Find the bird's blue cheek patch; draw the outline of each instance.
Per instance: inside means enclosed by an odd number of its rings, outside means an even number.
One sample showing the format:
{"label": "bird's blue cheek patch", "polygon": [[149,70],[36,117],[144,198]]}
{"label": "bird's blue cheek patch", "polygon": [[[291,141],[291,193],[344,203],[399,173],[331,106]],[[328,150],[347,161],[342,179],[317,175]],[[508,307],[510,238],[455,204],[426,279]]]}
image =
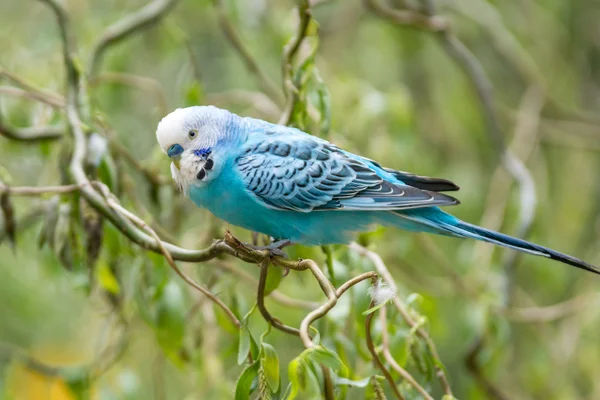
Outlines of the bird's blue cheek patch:
{"label": "bird's blue cheek patch", "polygon": [[193,150],[193,154],[199,157],[205,158],[209,156],[211,153],[211,148],[200,148],[202,149],[197,149]]}

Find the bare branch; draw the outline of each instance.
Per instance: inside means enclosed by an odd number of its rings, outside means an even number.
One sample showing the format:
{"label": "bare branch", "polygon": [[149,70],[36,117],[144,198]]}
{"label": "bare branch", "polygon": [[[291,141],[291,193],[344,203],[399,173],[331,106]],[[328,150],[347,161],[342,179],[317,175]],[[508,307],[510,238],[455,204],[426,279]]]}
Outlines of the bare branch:
{"label": "bare branch", "polygon": [[282,100],[281,91],[277,86],[261,69],[258,63],[245,46],[233,26],[229,20],[224,6],[222,0],[213,0],[214,6],[217,12],[219,24],[226,37],[241,57],[249,71],[257,77],[261,88],[275,103],[280,103]]}
{"label": "bare branch", "polygon": [[296,35],[285,45],[282,60],[282,71],[283,83],[286,100],[283,113],[279,119],[278,123],[282,125],[289,125],[293,115],[293,111],[299,99],[299,93],[293,82],[293,62],[304,39],[305,39],[310,21],[312,17],[309,0],[301,0],[298,7],[298,11],[300,22]]}
{"label": "bare branch", "polygon": [[[372,323],[375,312],[372,312],[367,315],[365,323],[366,337],[366,341],[367,347],[373,358],[373,361],[376,367],[379,368],[384,375],[392,389],[393,392],[398,399],[403,400],[404,398],[398,389],[394,380],[390,372],[385,366],[379,357],[375,348],[372,337]],[[375,306],[375,302],[371,301],[369,308],[373,308]]]}
{"label": "bare branch", "polygon": [[440,16],[428,16],[412,10],[398,10],[390,7],[377,0],[364,0],[365,6],[379,17],[387,19],[397,24],[415,29],[436,32],[443,31],[449,28],[449,24],[447,20]]}
{"label": "bare branch", "polygon": [[163,19],[176,4],[179,0],[155,0],[137,11],[127,15],[119,21],[108,27],[98,40],[93,47],[90,64],[88,69],[90,77],[94,77],[100,69],[103,57],[108,48],[124,40],[130,36],[151,26]]}
{"label": "bare branch", "polygon": [[39,196],[44,194],[53,193],[57,194],[70,193],[75,192],[81,188],[77,185],[52,186],[38,187],[31,187],[25,186],[17,187],[7,186],[0,183],[0,193],[6,191],[10,191],[11,196]]}
{"label": "bare branch", "polygon": [[159,246],[161,251],[168,263],[175,272],[178,275],[188,284],[203,294],[220,307],[221,307],[231,321],[239,328],[241,327],[241,323],[225,303],[213,294],[207,289],[197,283],[177,266],[171,255],[163,245],[161,240],[153,229],[141,219],[120,205],[113,197],[105,186],[103,186],[107,202],[112,209],[122,214],[141,228],[145,230],[155,239]]}
{"label": "bare branch", "polygon": [[284,324],[278,319],[274,317],[269,313],[264,304],[265,292],[266,283],[269,265],[269,261],[267,258],[260,266],[260,276],[258,284],[257,293],[257,305],[261,313],[267,322],[275,328],[291,335],[300,336],[300,332],[297,328],[290,327]]}
{"label": "bare branch", "polygon": [[153,93],[156,98],[160,115],[166,115],[169,111],[166,95],[162,86],[156,79],[151,78],[128,73],[110,72],[104,72],[91,78],[89,82],[90,86],[96,86],[105,83],[115,83],[135,88]]}
{"label": "bare branch", "polygon": [[23,79],[0,67],[0,77],[5,79],[24,90],[26,94],[26,96],[49,105],[56,108],[64,108],[65,104],[64,98],[60,95],[46,89],[41,89],[36,87],[32,84]]}
{"label": "bare branch", "polygon": [[0,122],[0,135],[12,140],[26,142],[32,142],[49,141],[59,139],[63,136],[65,129],[64,127],[56,126],[46,126],[22,128],[10,127],[1,121]]}
{"label": "bare branch", "polygon": [[389,336],[387,330],[387,307],[385,304],[379,311],[382,336],[382,353],[385,359],[392,368],[422,395],[425,400],[433,400],[433,397],[416,381],[412,375],[398,364],[390,352],[389,347]]}
{"label": "bare branch", "polygon": [[[402,317],[409,326],[416,329],[416,333],[425,343],[432,357],[435,361],[435,368],[438,379],[446,395],[452,396],[452,391],[443,368],[443,364],[440,358],[434,343],[427,332],[419,326],[409,312],[407,307],[401,300],[399,296],[395,296],[393,302]],[[368,258],[372,261],[378,274],[382,277],[383,281],[397,294],[398,290],[393,278],[382,259],[379,255],[354,242],[348,246],[359,254]]]}
{"label": "bare branch", "polygon": [[64,103],[56,99],[49,97],[44,96],[37,93],[33,92],[23,89],[11,86],[0,86],[0,94],[14,97],[18,97],[36,101],[43,103],[53,108],[58,109],[64,107]]}
{"label": "bare branch", "polygon": [[515,308],[507,308],[499,311],[509,319],[516,322],[527,323],[545,323],[561,319],[578,312],[588,309],[593,309],[591,306],[600,302],[600,293],[587,293],[575,297],[560,303],[549,306],[539,307]]}
{"label": "bare branch", "polygon": [[[318,307],[320,305],[314,302],[297,299],[289,297],[280,291],[278,290],[273,290],[268,296],[278,303],[286,307],[297,308],[308,310],[312,310]],[[219,268],[231,273],[253,285],[258,285],[258,280],[245,270],[236,267],[226,262],[222,262],[218,264]]]}

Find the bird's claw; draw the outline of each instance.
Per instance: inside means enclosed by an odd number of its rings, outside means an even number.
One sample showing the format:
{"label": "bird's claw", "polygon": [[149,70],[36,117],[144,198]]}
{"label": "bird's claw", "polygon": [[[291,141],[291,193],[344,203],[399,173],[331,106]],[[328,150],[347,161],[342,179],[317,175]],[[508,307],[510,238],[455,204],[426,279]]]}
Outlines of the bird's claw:
{"label": "bird's claw", "polygon": [[270,257],[277,257],[288,258],[287,254],[281,249],[293,243],[288,240],[279,240],[281,241],[276,241],[266,246],[258,246],[246,244],[247,247],[252,249],[261,251],[268,250]]}
{"label": "bird's claw", "polygon": [[272,257],[277,257],[288,258],[288,255],[280,248],[270,248],[269,251],[269,255]]}

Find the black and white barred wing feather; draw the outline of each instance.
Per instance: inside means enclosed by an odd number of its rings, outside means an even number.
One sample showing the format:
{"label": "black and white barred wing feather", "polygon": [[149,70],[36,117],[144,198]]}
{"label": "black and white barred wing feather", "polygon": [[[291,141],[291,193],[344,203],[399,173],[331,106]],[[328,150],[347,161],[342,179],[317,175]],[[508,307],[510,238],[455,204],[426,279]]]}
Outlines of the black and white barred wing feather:
{"label": "black and white barred wing feather", "polygon": [[248,144],[243,148],[243,152],[235,161],[246,187],[260,201],[270,208],[303,212],[323,210],[359,210],[368,211],[396,210],[457,204],[457,200],[446,195],[409,186],[392,178],[394,181],[387,180],[378,175],[375,166],[349,154],[326,142],[307,135],[278,135],[265,136],[265,140]]}

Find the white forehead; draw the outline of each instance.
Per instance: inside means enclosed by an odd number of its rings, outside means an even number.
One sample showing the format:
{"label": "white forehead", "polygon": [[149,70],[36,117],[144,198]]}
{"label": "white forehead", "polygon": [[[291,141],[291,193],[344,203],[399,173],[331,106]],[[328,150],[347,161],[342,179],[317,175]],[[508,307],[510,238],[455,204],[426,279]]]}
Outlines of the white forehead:
{"label": "white forehead", "polygon": [[192,119],[193,109],[191,108],[179,108],[166,116],[159,122],[156,133],[158,142],[161,148],[165,151],[173,144],[179,143],[186,137],[187,133],[186,128],[189,124],[188,120]]}
{"label": "white forehead", "polygon": [[194,129],[200,130],[205,124],[213,124],[216,129],[223,129],[228,121],[233,115],[229,111],[220,109],[213,106],[194,106],[185,108],[178,108],[166,116],[159,122],[156,133],[158,142],[161,148],[165,151],[173,144],[181,144],[185,143],[189,130]]}

